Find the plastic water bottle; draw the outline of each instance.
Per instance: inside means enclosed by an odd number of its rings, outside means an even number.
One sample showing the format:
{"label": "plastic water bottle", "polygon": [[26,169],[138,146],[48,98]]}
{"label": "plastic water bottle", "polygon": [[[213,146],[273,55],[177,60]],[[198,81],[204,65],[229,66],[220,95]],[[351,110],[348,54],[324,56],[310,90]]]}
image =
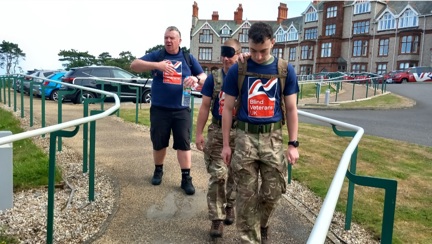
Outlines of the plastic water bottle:
{"label": "plastic water bottle", "polygon": [[[190,107],[191,101],[192,90],[191,87],[187,86],[186,87],[183,83],[183,87],[182,102],[182,106],[186,106]],[[187,76],[186,78],[188,78]]]}

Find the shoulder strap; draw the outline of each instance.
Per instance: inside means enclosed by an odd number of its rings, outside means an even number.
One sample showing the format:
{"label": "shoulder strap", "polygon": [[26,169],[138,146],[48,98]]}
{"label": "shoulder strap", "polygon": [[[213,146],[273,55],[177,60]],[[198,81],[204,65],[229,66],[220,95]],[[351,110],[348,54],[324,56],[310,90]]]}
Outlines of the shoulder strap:
{"label": "shoulder strap", "polygon": [[183,55],[186,62],[190,69],[192,68],[191,60],[190,55],[190,53],[186,52],[183,51]]}
{"label": "shoulder strap", "polygon": [[283,92],[285,87],[286,82],[286,78],[288,73],[287,65],[288,67],[288,61],[280,58],[278,60],[278,68],[279,82],[281,90],[280,93],[281,101],[280,101],[282,116],[282,124],[285,125],[286,119],[286,110],[285,105]]}
{"label": "shoulder strap", "polygon": [[210,109],[211,112],[213,109],[214,103],[219,95],[223,84],[223,79],[222,68],[221,68],[217,70],[213,70],[212,72],[214,84],[213,92],[212,97]]}

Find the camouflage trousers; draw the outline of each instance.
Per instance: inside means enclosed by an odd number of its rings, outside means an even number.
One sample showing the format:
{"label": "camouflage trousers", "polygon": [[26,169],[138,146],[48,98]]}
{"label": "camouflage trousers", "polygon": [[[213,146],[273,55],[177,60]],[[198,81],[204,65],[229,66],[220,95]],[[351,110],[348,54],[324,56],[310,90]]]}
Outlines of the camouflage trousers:
{"label": "camouflage trousers", "polygon": [[286,192],[287,166],[287,160],[285,160],[282,133],[282,129],[278,129],[268,133],[261,133],[255,134],[236,129],[235,150],[232,156],[231,166],[235,177],[237,190],[236,209],[236,225],[239,232],[242,243],[260,243],[261,239],[260,227],[268,227],[271,218],[277,206],[282,194]]}
{"label": "camouflage trousers", "polygon": [[[225,205],[228,207],[234,207],[236,195],[236,190],[230,167],[227,166],[223,161],[221,155],[223,145],[222,132],[222,128],[217,125],[212,123],[208,127],[207,141],[203,150],[204,152],[204,158],[207,170],[210,175],[208,186],[207,198],[209,218],[211,220],[225,220]],[[232,150],[234,149],[234,143],[235,131],[233,128],[230,133],[231,138],[230,142]]]}

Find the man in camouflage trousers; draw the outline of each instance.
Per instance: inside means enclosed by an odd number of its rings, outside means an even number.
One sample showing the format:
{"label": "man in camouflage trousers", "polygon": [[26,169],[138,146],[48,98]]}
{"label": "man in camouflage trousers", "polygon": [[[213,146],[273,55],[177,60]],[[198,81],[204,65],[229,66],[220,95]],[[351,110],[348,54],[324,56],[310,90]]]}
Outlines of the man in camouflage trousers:
{"label": "man in camouflage trousers", "polygon": [[[225,163],[231,166],[235,177],[237,190],[236,209],[237,216],[236,223],[242,243],[269,243],[269,227],[271,219],[282,195],[286,189],[286,181],[287,161],[294,165],[299,158],[297,137],[298,133],[298,120],[296,98],[299,89],[294,67],[271,55],[271,51],[275,41],[271,26],[263,22],[257,22],[250,27],[248,35],[251,58],[247,60],[246,71],[244,78],[239,77],[240,63],[233,65],[228,72],[222,90],[225,94],[225,99],[222,117],[223,144],[222,157]],[[237,113],[237,125],[234,154],[230,146],[230,134],[232,119],[232,115],[236,99],[240,101]],[[289,137],[288,147],[284,155],[282,128],[285,121],[282,107],[283,103],[286,114],[286,120]],[[279,67],[283,67],[285,71],[285,78],[275,77],[280,74]]]}
{"label": "man in camouflage trousers", "polygon": [[[230,167],[225,164],[221,158],[222,144],[222,140],[221,117],[224,99],[221,89],[225,75],[229,68],[237,61],[241,47],[239,41],[235,39],[228,39],[221,48],[221,55],[223,66],[221,69],[213,71],[206,80],[202,89],[202,102],[198,116],[196,130],[196,143],[197,149],[204,151],[204,155],[207,171],[210,175],[208,187],[207,199],[209,218],[212,222],[210,232],[210,237],[222,237],[223,233],[223,223],[230,225],[234,222],[235,186]],[[204,141],[203,131],[209,116],[210,111],[212,114],[212,122],[208,127],[207,142]],[[230,129],[230,142],[231,148],[234,148],[235,129]]]}

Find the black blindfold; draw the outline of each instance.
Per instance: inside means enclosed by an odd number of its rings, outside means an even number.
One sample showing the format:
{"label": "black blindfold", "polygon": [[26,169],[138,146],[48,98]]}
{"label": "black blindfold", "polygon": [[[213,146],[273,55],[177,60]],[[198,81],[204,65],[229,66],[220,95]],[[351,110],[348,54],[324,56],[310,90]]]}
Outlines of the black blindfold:
{"label": "black blindfold", "polygon": [[221,46],[221,56],[229,58],[232,58],[234,56],[236,52],[234,48],[229,46]]}

